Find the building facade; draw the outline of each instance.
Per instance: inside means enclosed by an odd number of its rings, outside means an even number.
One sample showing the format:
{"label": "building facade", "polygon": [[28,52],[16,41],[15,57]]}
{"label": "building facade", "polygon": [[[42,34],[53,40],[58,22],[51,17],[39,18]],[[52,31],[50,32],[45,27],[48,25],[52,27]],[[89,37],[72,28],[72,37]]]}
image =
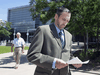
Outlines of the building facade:
{"label": "building facade", "polygon": [[[26,42],[31,42],[31,38],[32,38],[35,31],[37,27],[42,25],[42,22],[41,22],[39,17],[38,17],[33,21],[30,10],[30,8],[34,8],[32,6],[28,5],[24,6],[23,6],[11,8],[8,9],[8,22],[11,22],[12,24],[11,28],[13,28],[13,34],[14,35],[10,36],[14,38],[11,38],[11,40],[15,38],[15,36],[16,32],[20,32],[22,35],[22,39],[23,37]],[[50,20],[45,24],[50,24],[51,20]],[[46,10],[49,8],[44,9]]]}
{"label": "building facade", "polygon": [[[15,38],[15,34],[18,32],[20,32],[22,35],[22,39],[23,37],[25,41],[29,42],[29,38],[30,38],[32,34],[33,36],[34,31],[35,31],[37,26],[36,27],[35,21],[33,21],[31,14],[30,10],[29,12],[30,8],[32,8],[32,6],[28,5],[24,6],[23,6],[11,8],[8,9],[8,22],[11,22],[12,24],[11,28],[13,28],[13,33],[12,37],[13,37],[11,40]],[[38,25],[39,27],[40,23],[40,20],[37,25]]]}

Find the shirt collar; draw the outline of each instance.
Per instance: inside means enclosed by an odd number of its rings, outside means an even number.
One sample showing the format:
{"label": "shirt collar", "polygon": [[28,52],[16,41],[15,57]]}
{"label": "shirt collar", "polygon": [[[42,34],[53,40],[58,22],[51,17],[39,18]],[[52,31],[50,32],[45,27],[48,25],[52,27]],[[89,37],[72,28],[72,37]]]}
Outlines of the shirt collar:
{"label": "shirt collar", "polygon": [[60,30],[55,24],[54,22],[54,25],[56,28],[58,35],[60,31],[63,33],[63,29]]}
{"label": "shirt collar", "polygon": [[22,37],[18,37],[20,38],[15,38],[18,40]]}

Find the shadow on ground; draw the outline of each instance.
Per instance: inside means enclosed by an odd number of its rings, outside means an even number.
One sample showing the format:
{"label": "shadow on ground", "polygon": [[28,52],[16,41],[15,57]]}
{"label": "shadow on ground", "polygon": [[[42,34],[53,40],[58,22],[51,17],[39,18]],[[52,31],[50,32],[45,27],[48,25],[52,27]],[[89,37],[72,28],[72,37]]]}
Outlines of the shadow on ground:
{"label": "shadow on ground", "polygon": [[89,64],[86,65],[84,65],[80,68],[78,69],[80,70],[89,71],[93,70],[91,71],[100,71],[100,65],[96,65],[94,68],[93,65]]}
{"label": "shadow on ground", "polygon": [[[7,57],[0,59],[0,65],[3,65],[8,64],[16,61],[13,59],[13,56],[8,56],[10,57]],[[28,63],[28,59],[27,61],[26,55],[22,55],[20,60],[20,64],[23,64]]]}
{"label": "shadow on ground", "polygon": [[[89,71],[76,69],[77,70],[72,70],[70,71],[76,72],[87,73],[93,75],[100,75],[100,73]],[[99,71],[98,70],[98,72],[99,72]]]}

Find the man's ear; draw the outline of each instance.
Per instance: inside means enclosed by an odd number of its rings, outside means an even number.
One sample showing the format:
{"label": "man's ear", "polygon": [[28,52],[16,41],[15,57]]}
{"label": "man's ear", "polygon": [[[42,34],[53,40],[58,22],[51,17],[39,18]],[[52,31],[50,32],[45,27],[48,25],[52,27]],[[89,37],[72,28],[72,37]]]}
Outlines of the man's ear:
{"label": "man's ear", "polygon": [[58,17],[58,15],[56,13],[54,18],[57,19]]}

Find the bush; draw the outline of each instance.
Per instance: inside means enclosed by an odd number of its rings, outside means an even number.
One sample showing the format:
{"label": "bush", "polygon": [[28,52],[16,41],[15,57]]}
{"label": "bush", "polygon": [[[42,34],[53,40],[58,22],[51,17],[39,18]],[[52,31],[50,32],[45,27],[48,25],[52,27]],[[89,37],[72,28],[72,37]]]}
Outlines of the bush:
{"label": "bush", "polygon": [[84,61],[89,59],[90,60],[94,60],[98,57],[100,56],[100,51],[98,51],[94,49],[88,49],[86,53],[86,54],[85,56],[84,50],[81,50],[77,51],[72,55],[77,56],[80,58],[80,59]]}

